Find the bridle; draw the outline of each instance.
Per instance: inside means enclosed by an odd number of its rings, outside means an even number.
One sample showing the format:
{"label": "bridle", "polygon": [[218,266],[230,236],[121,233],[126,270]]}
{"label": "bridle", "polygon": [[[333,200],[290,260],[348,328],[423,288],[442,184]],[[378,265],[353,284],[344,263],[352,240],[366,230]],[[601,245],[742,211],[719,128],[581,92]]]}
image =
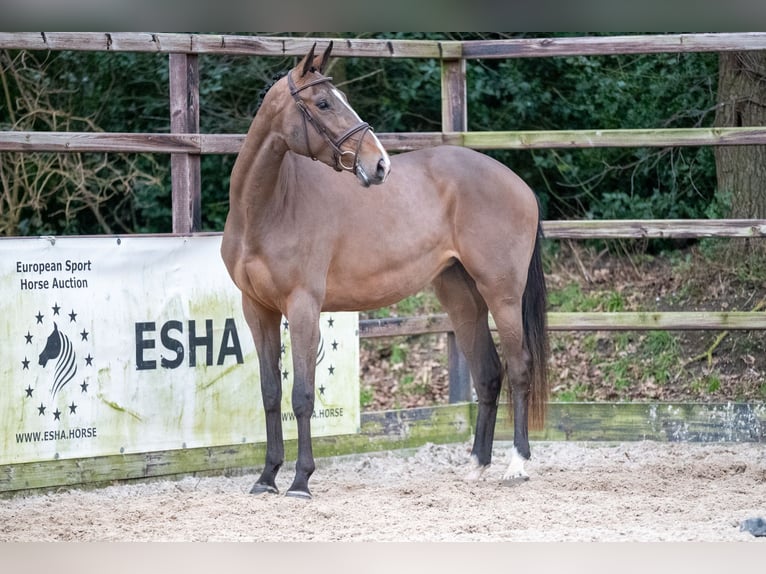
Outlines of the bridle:
{"label": "bridle", "polygon": [[[310,123],[323,138],[333,151],[334,167],[335,171],[347,171],[357,174],[358,159],[364,137],[368,131],[372,131],[372,127],[366,122],[362,122],[351,128],[335,139],[330,132],[318,119],[313,116],[304,102],[298,94],[305,89],[323,83],[332,81],[332,77],[322,76],[297,88],[289,72],[287,80],[291,95],[302,113],[307,148],[312,159],[317,162],[317,156],[312,152],[310,144],[307,123]],[[356,134],[361,132],[355,151],[341,149],[342,144]],[[343,160],[349,156],[352,164],[348,165]]]}

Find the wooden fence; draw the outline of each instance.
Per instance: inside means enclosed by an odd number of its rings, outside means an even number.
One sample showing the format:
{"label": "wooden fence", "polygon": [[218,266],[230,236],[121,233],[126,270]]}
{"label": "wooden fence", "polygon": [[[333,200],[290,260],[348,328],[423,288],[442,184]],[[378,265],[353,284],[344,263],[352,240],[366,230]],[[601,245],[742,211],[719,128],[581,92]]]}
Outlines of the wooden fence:
{"label": "wooden fence", "polygon": [[[403,151],[447,143],[479,149],[708,146],[766,144],[766,127],[727,128],[472,132],[467,129],[466,61],[472,59],[663,53],[668,52],[716,52],[766,49],[766,33],[739,33],[731,34],[683,34],[561,38],[532,38],[489,41],[430,41],[362,39],[335,39],[334,57],[429,58],[441,61],[442,131],[427,133],[379,133],[382,142],[390,151]],[[237,154],[245,135],[241,134],[199,134],[199,54],[278,57],[304,55],[315,41],[325,43],[328,39],[216,35],[125,33],[0,33],[0,49],[152,52],[169,58],[171,132],[165,134],[41,132],[0,132],[0,151],[171,153],[173,220],[174,234],[196,233],[200,226],[200,157],[204,154]],[[546,221],[543,228],[548,238],[766,237],[766,220],[622,220],[618,221]],[[721,312],[687,313],[640,312],[636,313],[549,313],[549,327],[554,330],[731,329],[766,329],[766,312]],[[451,331],[451,325],[444,315],[359,322],[361,337],[395,336]],[[450,335],[451,400],[460,401],[470,398],[467,371]]]}

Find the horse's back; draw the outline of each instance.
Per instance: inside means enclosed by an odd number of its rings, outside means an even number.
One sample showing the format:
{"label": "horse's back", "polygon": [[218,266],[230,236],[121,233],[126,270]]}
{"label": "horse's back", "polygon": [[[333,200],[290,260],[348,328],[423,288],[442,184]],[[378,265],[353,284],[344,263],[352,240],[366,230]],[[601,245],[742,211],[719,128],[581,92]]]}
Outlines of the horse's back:
{"label": "horse's back", "polygon": [[471,217],[487,222],[498,217],[509,223],[519,218],[527,220],[536,228],[538,215],[538,203],[533,190],[509,167],[487,155],[469,148],[445,145],[417,150],[392,157],[392,185],[406,184],[409,173],[421,173],[444,201],[454,201],[458,208]]}
{"label": "horse's back", "polygon": [[392,156],[392,176],[409,173],[425,171],[429,180],[442,186],[448,186],[460,194],[476,193],[493,194],[513,198],[517,201],[524,198],[535,201],[533,191],[513,170],[490,156],[470,148],[451,145],[430,147]]}

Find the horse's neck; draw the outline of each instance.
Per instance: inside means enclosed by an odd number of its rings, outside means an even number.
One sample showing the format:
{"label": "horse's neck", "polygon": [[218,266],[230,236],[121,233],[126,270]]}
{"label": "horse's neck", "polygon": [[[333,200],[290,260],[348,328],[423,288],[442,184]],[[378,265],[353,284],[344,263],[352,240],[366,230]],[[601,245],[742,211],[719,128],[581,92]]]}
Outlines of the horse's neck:
{"label": "horse's neck", "polygon": [[248,133],[233,168],[230,189],[230,215],[233,211],[243,218],[243,225],[249,226],[253,224],[252,218],[268,217],[269,213],[281,203],[283,190],[279,183],[282,164],[288,151],[286,144],[280,136],[270,133],[269,126],[261,125],[256,120]]}

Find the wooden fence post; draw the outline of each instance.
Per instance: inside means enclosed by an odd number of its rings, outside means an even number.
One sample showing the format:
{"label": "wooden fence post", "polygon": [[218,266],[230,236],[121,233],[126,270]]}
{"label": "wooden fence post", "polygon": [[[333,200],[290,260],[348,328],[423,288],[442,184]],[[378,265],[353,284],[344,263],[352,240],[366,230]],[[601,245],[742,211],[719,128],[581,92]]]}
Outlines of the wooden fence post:
{"label": "wooden fence post", "polygon": [[467,98],[466,75],[466,61],[462,56],[462,42],[442,42],[441,79],[442,111],[442,132],[458,132],[467,131]]}
{"label": "wooden fence post", "polygon": [[472,382],[469,369],[465,358],[456,343],[456,338],[454,332],[449,331],[447,335],[448,345],[447,351],[448,357],[449,381],[449,403],[453,403],[468,402],[472,400]]}
{"label": "wooden fence post", "polygon": [[[172,233],[191,233],[201,230],[201,171],[199,154],[173,153],[171,158],[172,204]],[[170,103],[171,133],[199,133],[199,80],[198,55],[171,53],[169,57]]]}
{"label": "wooden fence post", "polygon": [[[442,132],[460,132],[467,131],[467,99],[466,76],[466,61],[462,57],[462,44],[458,42],[443,42],[442,47],[441,74],[442,106]],[[448,332],[449,402],[453,403],[470,401],[472,397],[471,391],[472,387],[470,372],[465,358],[456,343],[454,332]]]}

